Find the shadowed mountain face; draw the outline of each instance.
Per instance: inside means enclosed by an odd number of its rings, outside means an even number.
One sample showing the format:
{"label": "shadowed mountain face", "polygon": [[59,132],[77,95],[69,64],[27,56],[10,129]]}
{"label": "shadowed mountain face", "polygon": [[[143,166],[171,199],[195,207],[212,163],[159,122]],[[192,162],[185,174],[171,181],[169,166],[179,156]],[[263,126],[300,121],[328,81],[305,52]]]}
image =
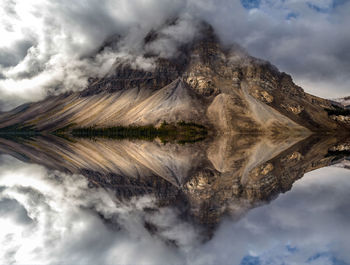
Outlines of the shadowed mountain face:
{"label": "shadowed mountain face", "polygon": [[[203,24],[201,33],[193,42],[182,45],[174,57],[162,58],[149,54],[143,56],[155,61],[152,68],[142,69],[133,62],[117,59],[113,68],[104,78],[90,78],[89,86],[83,91],[48,98],[40,102],[23,105],[12,111],[0,114],[0,128],[31,128],[38,131],[53,131],[64,128],[100,127],[158,125],[163,121],[174,122],[182,120],[188,122],[198,122],[219,133],[296,134],[307,134],[311,131],[318,132],[344,131],[350,128],[349,120],[341,115],[330,115],[327,111],[335,108],[330,101],[307,94],[301,88],[294,84],[290,76],[280,72],[270,64],[252,57],[236,47],[222,47],[210,26]],[[155,31],[145,38],[144,47],[157,40],[157,32]]]}
{"label": "shadowed mountain face", "polygon": [[172,143],[164,144],[157,142],[98,139],[64,139],[59,137],[42,135],[35,138],[29,138],[16,141],[0,137],[0,154],[9,154],[23,161],[43,165],[50,169],[83,175],[88,179],[90,188],[100,187],[114,191],[119,200],[127,200],[149,194],[156,198],[160,206],[169,205],[177,207],[184,213],[184,217],[205,225],[209,233],[226,213],[238,218],[249,209],[272,200],[279,194],[290,190],[294,182],[310,171],[341,162],[349,155],[349,140],[330,136],[324,137],[312,136],[305,139],[292,137],[284,138],[261,136],[222,136],[196,143],[183,145]]}

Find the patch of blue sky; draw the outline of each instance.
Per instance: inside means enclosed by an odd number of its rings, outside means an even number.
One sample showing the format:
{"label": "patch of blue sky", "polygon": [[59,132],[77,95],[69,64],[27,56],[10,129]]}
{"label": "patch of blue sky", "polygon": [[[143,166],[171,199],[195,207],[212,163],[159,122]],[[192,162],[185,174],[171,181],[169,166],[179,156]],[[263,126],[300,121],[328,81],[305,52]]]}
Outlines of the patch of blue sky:
{"label": "patch of blue sky", "polygon": [[[334,0],[327,6],[318,5],[317,2],[313,1],[306,2],[307,6],[317,12],[322,13],[326,13],[330,12],[335,8],[344,4],[350,1],[350,0]],[[262,2],[269,5],[270,3],[272,6],[272,3],[276,4],[276,0],[272,2],[268,0],[240,0],[241,3],[244,8],[249,10],[252,9],[260,8]],[[287,19],[295,18],[299,15],[296,13],[292,12],[288,14]],[[283,5],[286,1],[284,0],[279,0],[279,2]]]}
{"label": "patch of blue sky", "polygon": [[331,4],[330,4],[326,7],[322,7],[314,3],[307,2],[307,6],[312,9],[316,11],[316,12],[323,13],[328,13],[332,11],[333,9],[346,3],[347,2],[349,2],[350,0],[333,0]]}
{"label": "patch of blue sky", "polygon": [[244,8],[249,9],[259,8],[260,6],[261,0],[241,0],[241,3]]}
{"label": "patch of blue sky", "polygon": [[338,6],[345,4],[345,3],[350,1],[350,0],[333,0],[332,4],[332,8],[336,8]]}
{"label": "patch of blue sky", "polygon": [[327,13],[331,11],[331,7],[330,6],[328,7],[321,7],[312,3],[308,2],[307,5],[310,8],[317,12],[322,13]]}
{"label": "patch of blue sky", "polygon": [[319,252],[321,253],[316,253],[316,254],[308,258],[306,262],[312,264],[321,260],[326,261],[327,261],[327,264],[336,265],[349,265],[349,264],[341,260],[336,257],[330,252]]}
{"label": "patch of blue sky", "polygon": [[[242,258],[240,265],[275,265],[288,264],[292,261],[294,256],[296,257],[300,254],[300,250],[295,246],[290,245],[286,245],[284,250],[282,249],[275,249],[274,251],[270,251],[257,256],[253,255],[247,255]],[[305,264],[317,264],[342,265],[350,265],[350,264],[336,257],[333,253],[329,251],[320,252],[313,255],[306,259]],[[284,251],[287,250],[287,252]]]}
{"label": "patch of blue sky", "polygon": [[243,258],[240,263],[240,265],[261,265],[261,263],[259,257],[248,255],[244,257]]}
{"label": "patch of blue sky", "polygon": [[287,244],[286,248],[288,252],[292,253],[292,254],[297,252],[298,251],[297,247],[288,245]]}
{"label": "patch of blue sky", "polygon": [[286,19],[288,20],[292,19],[296,19],[299,15],[299,14],[295,12],[291,12],[287,14]]}

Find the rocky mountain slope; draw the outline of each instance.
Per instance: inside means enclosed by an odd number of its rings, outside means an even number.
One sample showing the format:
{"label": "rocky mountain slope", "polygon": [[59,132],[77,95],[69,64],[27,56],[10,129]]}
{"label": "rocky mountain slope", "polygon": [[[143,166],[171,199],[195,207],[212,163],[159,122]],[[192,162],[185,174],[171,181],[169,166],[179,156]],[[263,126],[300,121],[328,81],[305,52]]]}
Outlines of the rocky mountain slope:
{"label": "rocky mountain slope", "polygon": [[[221,44],[210,26],[203,23],[200,34],[192,41],[181,46],[177,54],[168,58],[160,58],[153,54],[145,54],[144,57],[155,61],[152,68],[143,69],[128,60],[117,59],[113,68],[104,78],[90,78],[88,87],[82,91],[51,97],[39,102],[23,105],[9,112],[0,114],[0,128],[10,130],[24,128],[50,132],[64,128],[73,128],[93,126],[104,127],[154,124],[159,125],[162,121],[173,122],[181,120],[200,123],[220,133],[290,133],[307,134],[313,132],[345,131],[350,128],[350,124],[342,119],[331,117],[325,109],[334,108],[331,101],[310,95],[294,84],[290,76],[280,72],[269,63],[249,56],[236,47],[226,47]],[[144,47],[153,43],[159,36],[157,31],[152,31],[144,40]]]}

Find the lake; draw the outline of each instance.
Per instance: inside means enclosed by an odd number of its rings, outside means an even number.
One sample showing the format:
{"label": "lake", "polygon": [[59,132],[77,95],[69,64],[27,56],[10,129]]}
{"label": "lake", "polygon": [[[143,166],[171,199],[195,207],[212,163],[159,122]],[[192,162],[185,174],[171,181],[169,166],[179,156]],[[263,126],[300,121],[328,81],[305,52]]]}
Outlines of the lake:
{"label": "lake", "polygon": [[165,142],[158,139],[154,140],[58,137],[53,135],[31,135],[27,137],[17,135],[0,138],[0,264],[242,264],[350,264],[350,139],[344,136],[314,135],[307,137],[296,136],[222,135],[191,143]]}

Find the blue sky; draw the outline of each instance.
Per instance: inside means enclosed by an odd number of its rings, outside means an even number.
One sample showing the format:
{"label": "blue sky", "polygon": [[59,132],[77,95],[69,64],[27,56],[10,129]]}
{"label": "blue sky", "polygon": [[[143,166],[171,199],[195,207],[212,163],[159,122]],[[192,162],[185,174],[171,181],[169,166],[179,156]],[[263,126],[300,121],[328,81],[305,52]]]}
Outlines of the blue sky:
{"label": "blue sky", "polygon": [[[323,13],[331,12],[331,10],[347,2],[347,0],[340,0],[324,1],[320,0],[322,1],[302,1],[307,4],[309,8],[313,9],[318,12]],[[263,0],[241,0],[241,3],[244,8],[248,9],[259,8],[262,1],[266,4],[269,4],[278,2],[279,1]],[[282,1],[282,3],[284,2],[286,1]]]}
{"label": "blue sky", "polygon": [[260,0],[241,0],[241,2],[244,8],[248,9],[259,8],[260,4]]}

